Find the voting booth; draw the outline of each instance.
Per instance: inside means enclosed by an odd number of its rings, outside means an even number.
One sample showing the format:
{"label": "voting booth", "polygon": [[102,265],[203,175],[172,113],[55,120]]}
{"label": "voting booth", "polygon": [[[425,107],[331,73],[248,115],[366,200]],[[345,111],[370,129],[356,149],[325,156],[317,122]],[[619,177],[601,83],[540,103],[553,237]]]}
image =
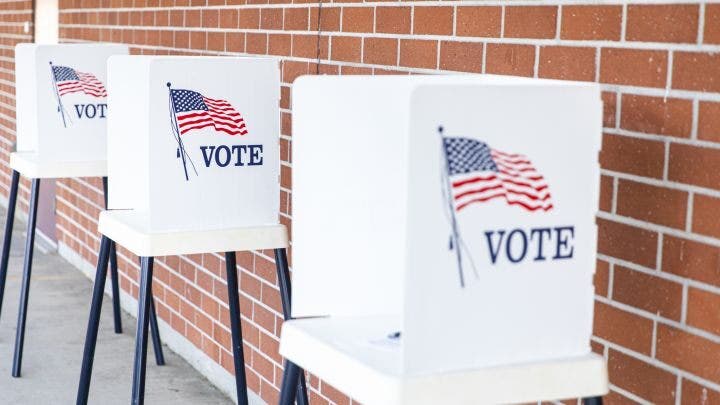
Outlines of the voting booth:
{"label": "voting booth", "polygon": [[128,47],[124,45],[108,44],[72,44],[46,45],[24,43],[16,45],[17,132],[17,152],[34,152],[42,161],[89,161],[106,159],[106,125],[108,114],[107,93],[107,61],[110,56],[128,54]]}
{"label": "voting booth", "polygon": [[109,209],[132,209],[145,214],[149,231],[217,229],[277,223],[279,204],[279,67],[277,61],[270,58],[118,56],[111,58],[108,65],[111,106],[119,106],[108,119],[108,169],[110,178]]}
{"label": "voting booth", "polygon": [[[607,388],[604,361],[591,353],[596,238],[602,106],[597,84],[476,75],[460,76],[417,76],[401,77],[301,77],[293,86],[293,318],[322,317],[289,321],[282,327],[281,354],[363,403],[450,403],[507,402],[601,395]],[[593,375],[588,384],[573,391],[552,379],[572,376]],[[490,395],[511,383],[520,387],[509,396]],[[528,371],[527,364],[552,364],[551,369]],[[546,375],[547,380],[519,378],[520,369],[528,376]],[[494,372],[513,369],[515,374]]]}
{"label": "voting booth", "polygon": [[[98,228],[102,236],[76,404],[87,404],[105,279],[103,269],[107,265],[109,244],[113,241],[141,258],[132,402],[142,404],[144,399],[148,320],[151,316],[153,257],[224,252],[229,315],[238,404],[249,404],[243,357],[236,258],[236,251],[273,249],[285,318],[289,317],[289,272],[286,251],[288,244],[287,230],[279,221],[280,69],[276,58],[258,57],[112,56],[108,62],[109,100],[113,112],[108,118],[108,141],[109,209],[100,213]],[[304,379],[295,384],[302,398],[307,398]]]}
{"label": "voting booth", "polygon": [[[16,113],[16,150],[10,154],[9,165],[12,171],[2,256],[0,260],[0,308],[3,300],[19,181],[21,175],[31,180],[24,263],[12,375],[20,378],[22,361],[37,212],[41,179],[52,179],[82,177],[101,177],[106,190],[106,123],[108,114],[106,62],[110,55],[128,54],[128,46],[108,44],[73,44],[43,45],[23,43],[15,47]],[[113,245],[111,265],[115,332],[122,333],[116,255]]]}

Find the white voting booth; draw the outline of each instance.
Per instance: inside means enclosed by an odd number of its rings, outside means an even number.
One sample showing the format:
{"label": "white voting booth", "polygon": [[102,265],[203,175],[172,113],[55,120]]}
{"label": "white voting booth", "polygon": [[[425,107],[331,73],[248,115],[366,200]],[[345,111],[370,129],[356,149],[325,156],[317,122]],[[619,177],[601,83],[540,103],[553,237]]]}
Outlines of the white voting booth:
{"label": "white voting booth", "polygon": [[[108,113],[106,64],[110,55],[128,54],[128,46],[107,44],[71,44],[45,45],[22,43],[15,47],[16,113],[16,150],[10,154],[9,166],[12,170],[3,250],[0,262],[0,301],[2,300],[6,277],[19,181],[21,175],[32,180],[29,203],[25,253],[13,366],[13,376],[20,378],[37,212],[41,179],[50,179],[80,177],[103,177],[107,176],[106,145],[106,124]],[[113,299],[115,318],[115,332],[121,333],[121,325],[116,262],[114,248],[111,269],[113,284]]]}
{"label": "white voting booth", "polygon": [[293,318],[317,317],[284,323],[280,354],[363,403],[454,403],[513,402],[601,395],[608,390],[604,360],[591,352],[596,234],[602,106],[599,89],[595,84],[476,75],[472,76],[347,77],[301,77],[293,86]]}
{"label": "white voting booth", "polygon": [[148,232],[206,230],[274,224],[278,221],[279,197],[279,67],[276,60],[269,58],[120,56],[111,58],[109,64],[110,104],[124,106],[110,115],[108,123],[108,167],[110,179],[109,209],[132,209],[144,214]]}
{"label": "white voting booth", "polygon": [[[87,404],[104,285],[103,270],[106,265],[111,240],[140,257],[141,265],[132,403],[143,403],[144,396],[148,317],[152,317],[152,277],[154,256],[224,252],[237,399],[239,404],[249,404],[244,367],[235,251],[274,249],[275,258],[285,317],[289,317],[289,272],[285,250],[288,245],[287,230],[279,221],[279,196],[280,74],[278,61],[272,58],[258,57],[114,56],[108,61],[109,103],[114,109],[108,120],[108,144],[109,210],[101,212],[98,226],[102,237],[77,400],[77,404]],[[307,397],[305,385],[301,383],[303,397]]]}
{"label": "white voting booth", "polygon": [[74,44],[44,45],[25,43],[16,46],[17,128],[17,152],[26,155],[34,155],[39,162],[85,162],[106,160],[106,125],[108,113],[107,95],[107,61],[110,56],[128,54],[128,46],[111,44]]}

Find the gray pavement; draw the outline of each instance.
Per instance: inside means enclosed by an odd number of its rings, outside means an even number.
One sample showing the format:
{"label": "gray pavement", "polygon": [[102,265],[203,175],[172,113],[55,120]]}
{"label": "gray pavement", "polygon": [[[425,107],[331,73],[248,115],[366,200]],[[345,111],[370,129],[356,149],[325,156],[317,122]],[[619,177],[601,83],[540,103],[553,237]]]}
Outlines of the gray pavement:
{"label": "gray pavement", "polygon": [[[36,249],[32,272],[24,355],[21,378],[11,378],[11,373],[24,248],[25,224],[16,219],[5,295],[0,316],[0,404],[74,404],[79,376],[92,287],[91,282],[76,269],[55,253],[45,254]],[[130,404],[134,345],[135,319],[123,312],[123,334],[117,335],[113,330],[111,298],[106,296],[104,301],[90,393],[90,404]],[[166,365],[161,367],[155,365],[151,342],[148,348],[148,361],[146,387],[146,404],[232,404],[231,400],[214,387],[185,361],[164,346]],[[0,235],[3,234],[6,211],[0,208]]]}

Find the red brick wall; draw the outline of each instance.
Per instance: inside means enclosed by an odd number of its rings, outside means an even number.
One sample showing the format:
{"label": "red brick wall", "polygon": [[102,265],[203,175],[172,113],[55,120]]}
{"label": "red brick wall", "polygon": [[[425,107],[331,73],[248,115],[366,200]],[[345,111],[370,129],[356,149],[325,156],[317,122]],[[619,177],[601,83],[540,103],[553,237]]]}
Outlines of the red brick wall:
{"label": "red brick wall", "polygon": [[[612,390],[608,402],[720,403],[720,184],[720,4],[686,1],[681,4],[596,3],[510,0],[462,1],[369,2],[341,0],[323,3],[321,15],[317,2],[280,0],[61,0],[61,37],[65,41],[105,41],[129,43],[136,54],[276,54],[282,59],[282,222],[290,224],[290,94],[293,81],[300,74],[400,74],[451,71],[478,72],[601,82],[605,104],[600,207],[594,349],[608,357]],[[231,357],[222,258],[216,254],[159,259],[155,288],[160,316],[211,358],[230,371]],[[272,258],[268,251],[240,255],[243,323],[249,386],[268,402],[276,402],[281,373],[281,359],[277,352],[281,318]],[[96,218],[102,202],[99,181],[73,180],[58,182],[58,239],[92,263],[97,249]],[[14,23],[2,25],[2,63],[0,83],[0,121],[2,157],[5,161],[13,132],[12,46],[18,37]],[[121,249],[122,289],[137,295],[137,259]],[[349,403],[349,398],[312,377],[312,403]],[[19,17],[6,9],[27,7],[28,2],[1,2],[3,22]],[[8,170],[2,169],[2,182],[6,193]],[[318,51],[318,24],[321,31]]]}

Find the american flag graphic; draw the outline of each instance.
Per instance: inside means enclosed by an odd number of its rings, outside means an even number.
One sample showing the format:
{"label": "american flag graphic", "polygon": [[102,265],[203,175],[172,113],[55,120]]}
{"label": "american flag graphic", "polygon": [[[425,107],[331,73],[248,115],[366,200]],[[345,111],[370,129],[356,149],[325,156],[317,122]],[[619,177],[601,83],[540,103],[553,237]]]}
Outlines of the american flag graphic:
{"label": "american flag graphic", "polygon": [[107,97],[107,92],[103,84],[97,77],[90,73],[81,72],[69,67],[63,66],[52,66],[53,75],[56,83],[59,96],[61,96],[72,93],[81,92],[96,97],[103,98]]}
{"label": "american flag graphic", "polygon": [[193,130],[212,126],[217,131],[225,132],[230,135],[245,135],[248,133],[243,117],[226,100],[209,98],[195,91],[178,89],[171,89],[172,106],[174,110],[180,135],[182,135]]}
{"label": "american flag graphic", "polygon": [[443,137],[448,167],[448,173],[455,210],[459,211],[472,204],[485,202],[501,197],[510,205],[517,205],[528,211],[547,211],[553,208],[549,188],[544,178],[535,168],[529,159],[523,155],[507,153],[490,148],[486,143],[477,140],[460,137]]}

